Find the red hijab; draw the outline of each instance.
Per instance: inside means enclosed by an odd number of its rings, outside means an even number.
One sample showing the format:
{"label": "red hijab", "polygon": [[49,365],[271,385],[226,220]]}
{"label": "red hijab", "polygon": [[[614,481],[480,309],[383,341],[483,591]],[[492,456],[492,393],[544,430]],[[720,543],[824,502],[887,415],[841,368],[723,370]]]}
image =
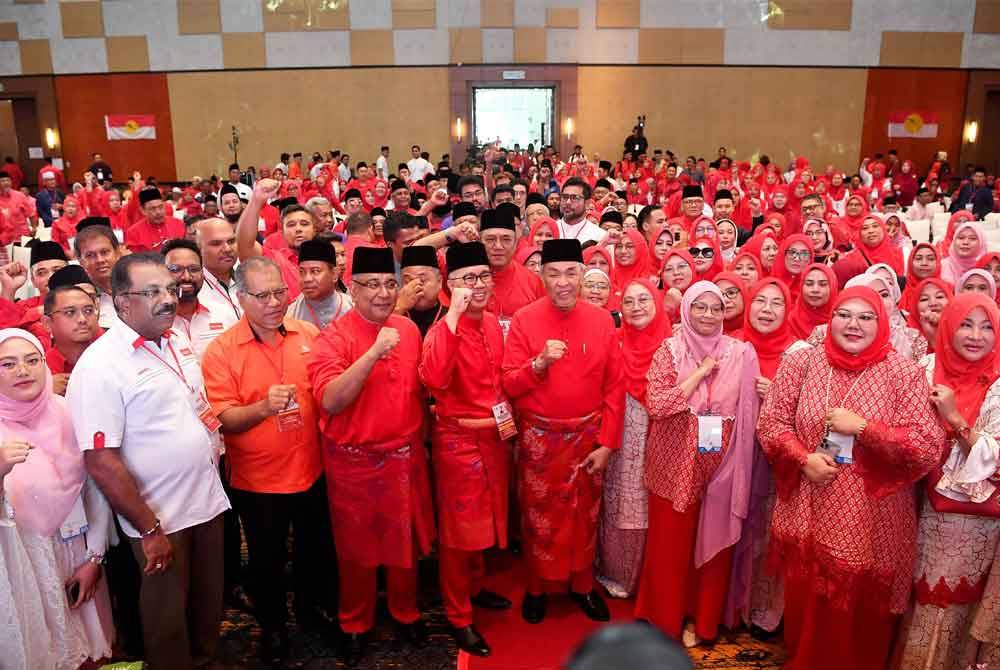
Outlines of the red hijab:
{"label": "red hijab", "polygon": [[[855,193],[848,197],[845,203],[845,214],[837,218],[834,223],[833,230],[835,237],[835,245],[842,245],[856,242],[863,220],[870,214],[870,208],[866,199],[861,195]],[[863,207],[857,216],[850,216],[846,214],[846,207],[851,201],[857,199]]]}
{"label": "red hijab", "polygon": [[611,253],[605,245],[599,244],[587,248],[583,252],[584,265],[588,265],[594,255],[599,254],[604,257],[608,264],[608,273],[611,274],[614,272],[614,260]]}
{"label": "red hijab", "polygon": [[812,264],[815,260],[812,241],[808,236],[800,233],[787,236],[780,245],[770,274],[783,282],[788,289],[792,299],[788,304],[790,309],[793,301],[797,300],[801,291],[802,274],[795,275],[788,270],[785,261],[785,255],[794,243],[799,243],[805,246],[809,253],[808,265]]}
{"label": "red hijab", "polygon": [[[756,351],[762,376],[769,379],[773,379],[785,350],[798,339],[791,328],[789,316],[792,308],[790,292],[787,286],[777,278],[769,277],[758,281],[750,290],[744,313],[744,320],[743,331],[745,341],[752,345]],[[750,318],[750,310],[753,299],[765,288],[771,285],[776,286],[781,292],[785,301],[786,311],[781,323],[775,331],[767,334],[762,334],[753,327]]]}
{"label": "red hijab", "polygon": [[939,260],[949,254],[953,240],[958,226],[962,223],[976,221],[975,215],[971,212],[967,210],[959,210],[950,216],[947,226],[945,238],[938,246],[939,256]]}
{"label": "red hijab", "polygon": [[987,296],[979,293],[964,293],[953,298],[943,311],[937,331],[935,353],[934,383],[948,386],[954,393],[957,408],[969,426],[973,425],[978,417],[980,407],[990,386],[1000,377],[1000,361],[995,348],[979,361],[970,362],[961,357],[953,343],[953,335],[959,328],[962,322],[974,309],[983,308],[995,332],[1000,332],[1000,313],[995,302]]}
{"label": "red hijab", "polygon": [[901,296],[900,303],[901,308],[908,309],[911,300],[917,299],[913,295],[917,287],[923,280],[915,275],[913,261],[918,250],[925,249],[929,249],[934,253],[935,259],[935,269],[933,274],[929,278],[936,278],[940,277],[941,268],[940,263],[940,258],[935,247],[930,243],[926,242],[922,242],[915,245],[911,250],[908,256],[905,278],[906,283]]}
{"label": "red hijab", "polygon": [[824,341],[824,346],[828,362],[835,368],[850,371],[860,371],[885,359],[892,348],[889,340],[890,334],[889,319],[880,296],[872,289],[867,286],[855,286],[840,292],[830,311],[834,311],[851,299],[860,299],[867,303],[877,317],[877,328],[875,338],[867,348],[856,354],[847,353],[834,341],[832,322]]}
{"label": "red hijab", "polygon": [[883,263],[889,265],[898,276],[904,272],[902,250],[889,239],[886,229],[886,225],[881,217],[870,215],[864,218],[863,224],[869,220],[876,221],[882,230],[883,238],[881,242],[873,248],[860,239],[860,248],[872,265]]}
{"label": "red hijab", "polygon": [[[1000,262],[1000,252],[993,251],[995,252],[989,252],[980,257],[976,263],[976,267],[981,269],[988,270],[988,266],[990,262],[995,261]],[[998,289],[997,305],[1000,305],[1000,289]]]}
{"label": "red hijab", "polygon": [[723,333],[739,339],[744,339],[740,331],[743,327],[744,315],[748,305],[748,291],[746,282],[738,275],[731,271],[722,272],[715,276],[713,281],[718,287],[719,281],[727,281],[733,284],[740,292],[743,302],[743,310],[737,315],[729,319],[724,320],[723,325]]}
{"label": "red hijab", "polygon": [[626,385],[626,391],[640,402],[644,402],[647,388],[647,373],[654,355],[665,339],[672,335],[672,325],[663,308],[663,298],[661,293],[649,279],[640,278],[629,281],[629,284],[638,284],[649,290],[653,298],[653,306],[655,313],[652,320],[641,330],[630,325],[624,318],[620,332]]}
{"label": "red hijab", "polygon": [[[933,277],[922,280],[918,283],[909,297],[909,300],[901,305],[907,310],[907,324],[911,327],[923,332],[920,325],[919,320],[918,305],[921,294],[925,287],[932,284],[940,289],[948,297],[949,301],[953,298],[954,294],[952,286],[938,277]],[[928,342],[929,347],[933,347],[934,342]]]}
{"label": "red hijab", "polygon": [[780,223],[780,233],[777,234],[778,239],[783,239],[788,236],[789,233],[787,219],[783,213],[776,211],[770,211],[764,217],[764,225],[769,226],[771,221],[775,219]]}
{"label": "red hijab", "polygon": [[[779,183],[773,186],[768,196],[768,211],[771,212],[786,213],[790,211],[791,194],[787,185]],[[779,208],[773,203],[773,198],[776,193],[783,193],[786,197],[786,203],[783,207]]]}
{"label": "red hijab", "polygon": [[740,252],[735,256],[728,270],[732,270],[744,259],[750,260],[755,267],[758,275],[757,279],[758,281],[766,275],[760,260],[758,256],[746,250],[746,246],[740,248]]}
{"label": "red hijab", "polygon": [[762,277],[768,272],[764,270],[761,258],[762,247],[767,238],[773,239],[778,243],[778,238],[771,232],[760,232],[759,228],[750,239],[744,245],[740,247],[740,253],[737,258],[744,255],[749,255],[756,259]]}
{"label": "red hijab", "polygon": [[553,235],[553,239],[560,239],[559,230],[555,220],[550,217],[545,216],[540,218],[531,226],[529,234],[526,239],[527,243],[540,248],[540,245],[535,245],[534,240],[535,236],[542,226],[547,226]]}
{"label": "red hijab", "polygon": [[810,306],[800,294],[788,318],[791,329],[800,339],[807,339],[817,326],[828,323],[831,315],[833,305],[838,295],[838,281],[835,274],[830,266],[820,263],[815,263],[810,265],[803,271],[802,276],[803,282],[808,273],[814,270],[818,270],[822,272],[829,282],[830,290],[830,296],[826,303],[818,307]]}
{"label": "red hijab", "polygon": [[714,251],[711,265],[703,272],[699,272],[695,267],[695,281],[705,280],[706,281],[712,281],[716,275],[724,269],[724,262],[718,240],[712,238],[700,237],[690,243],[690,247],[695,247],[701,243],[708,244]]}
{"label": "red hijab", "polygon": [[623,239],[627,237],[635,247],[635,259],[633,263],[627,266],[619,262],[613,264],[612,277],[612,291],[621,297],[626,286],[634,280],[639,279],[647,279],[653,276],[655,272],[650,251],[646,241],[642,234],[635,229],[630,228],[623,231]]}
{"label": "red hijab", "polygon": [[[691,283],[680,292],[683,292],[698,280],[696,271],[694,261],[690,254],[685,249],[668,249],[660,265],[658,275],[662,284],[662,279],[663,269],[673,256],[678,256],[686,262],[691,269],[692,275]],[[665,286],[664,291],[668,290]]]}

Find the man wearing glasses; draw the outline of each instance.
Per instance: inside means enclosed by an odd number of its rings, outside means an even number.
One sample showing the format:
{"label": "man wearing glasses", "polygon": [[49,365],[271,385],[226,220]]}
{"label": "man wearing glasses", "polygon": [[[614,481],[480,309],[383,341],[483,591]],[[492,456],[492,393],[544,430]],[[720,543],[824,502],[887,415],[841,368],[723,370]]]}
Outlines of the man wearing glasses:
{"label": "man wearing glasses", "polygon": [[78,284],[90,284],[90,280],[79,266],[66,266],[70,271],[58,271],[52,275],[52,282],[48,285],[43,305],[42,324],[51,335],[52,347],[46,353],[46,362],[53,375],[53,391],[59,395],[65,395],[70,374],[83,353],[103,331],[98,324],[98,306],[95,298],[97,289],[90,285],[90,293]]}
{"label": "man wearing glasses", "polygon": [[337,551],[340,582],[340,623],[345,636],[340,649],[347,665],[355,665],[365,656],[366,636],[374,624],[377,593],[376,576],[378,566],[385,566],[389,609],[402,637],[419,647],[426,643],[427,631],[417,606],[417,554],[429,552],[435,533],[426,455],[423,445],[424,391],[416,373],[421,351],[421,334],[413,322],[394,312],[399,288],[391,249],[360,246],[354,250],[350,291],[355,308],[326,328],[316,340],[307,366],[313,392],[323,411],[323,458],[329,483],[330,514]]}
{"label": "man wearing glasses", "polygon": [[224,430],[232,500],[247,538],[256,617],[262,628],[261,659],[267,663],[281,662],[289,655],[285,574],[289,527],[293,528],[294,606],[299,624],[315,625],[335,602],[329,568],[334,559],[319,439],[318,409],[310,391],[306,362],[319,331],[313,324],[288,317],[289,292],[277,265],[268,259],[254,256],[236,268],[235,277],[243,318],[208,345],[202,364],[208,399]]}
{"label": "man wearing glasses", "polygon": [[511,462],[510,438],[516,433],[511,410],[501,386],[503,336],[497,317],[486,310],[493,282],[486,250],[479,241],[449,246],[446,256],[451,302],[446,317],[431,328],[426,337],[419,371],[421,379],[436,399],[437,420],[434,425],[432,446],[440,533],[440,583],[452,635],[460,649],[478,656],[490,656],[490,647],[473,624],[473,606],[495,610],[509,609],[512,602],[481,587],[484,573],[483,551],[492,547],[506,548],[508,521],[508,485]]}
{"label": "man wearing glasses", "polygon": [[87,469],[116,512],[142,572],[140,607],[146,662],[151,669],[184,668],[211,660],[217,643],[223,591],[223,512],[230,507],[218,473],[219,423],[206,399],[201,368],[187,338],[170,330],[176,312],[178,287],[159,253],[137,253],[120,258],[111,272],[111,285],[118,316],[107,333],[91,344],[79,359],[65,395]]}
{"label": "man wearing glasses", "polygon": [[577,177],[572,177],[564,182],[560,197],[560,210],[562,217],[557,222],[560,239],[576,239],[582,244],[588,241],[602,242],[607,233],[597,225],[586,218],[586,205],[591,196],[591,189],[588,183]]}
{"label": "man wearing glasses", "polygon": [[178,298],[177,309],[172,327],[176,331],[184,334],[191,343],[196,356],[201,360],[208,345],[226,329],[226,323],[206,305],[202,304],[199,299],[200,292],[204,284],[204,273],[201,254],[197,245],[193,242],[183,239],[174,239],[166,242],[162,248],[167,268],[178,287]]}

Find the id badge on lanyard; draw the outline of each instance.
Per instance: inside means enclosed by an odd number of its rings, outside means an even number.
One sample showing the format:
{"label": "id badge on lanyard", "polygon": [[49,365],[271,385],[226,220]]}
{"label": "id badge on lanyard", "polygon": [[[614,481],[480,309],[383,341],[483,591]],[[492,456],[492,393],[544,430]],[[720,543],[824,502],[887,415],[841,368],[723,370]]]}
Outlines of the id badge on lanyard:
{"label": "id badge on lanyard", "polygon": [[504,341],[505,341],[508,335],[510,328],[512,319],[503,317],[498,317],[498,321],[501,329]]}
{"label": "id badge on lanyard", "polygon": [[825,454],[832,458],[839,464],[849,464],[853,463],[853,456],[854,436],[833,431],[829,431],[824,437],[816,451]]}
{"label": "id badge on lanyard", "polygon": [[723,417],[718,415],[710,414],[698,414],[698,452],[701,454],[716,453],[721,451],[722,447]]}
{"label": "id badge on lanyard", "polygon": [[300,430],[304,427],[304,423],[299,405],[295,399],[292,399],[286,408],[277,414],[277,425],[279,432],[294,432]]}
{"label": "id badge on lanyard", "polygon": [[518,431],[512,415],[512,409],[508,401],[504,401],[496,404],[491,408],[502,440],[507,440],[512,438],[517,435]]}
{"label": "id badge on lanyard", "polygon": [[220,429],[221,423],[213,411],[204,394],[189,388],[193,402],[193,407],[199,418],[210,433],[215,433]]}

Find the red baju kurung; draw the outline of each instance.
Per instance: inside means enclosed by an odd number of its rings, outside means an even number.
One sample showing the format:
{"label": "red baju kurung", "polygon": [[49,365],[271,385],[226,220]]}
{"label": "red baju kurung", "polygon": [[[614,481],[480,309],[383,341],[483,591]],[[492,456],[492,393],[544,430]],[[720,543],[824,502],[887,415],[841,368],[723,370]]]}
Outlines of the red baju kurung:
{"label": "red baju kurung", "polygon": [[[779,368],[763,406],[758,424],[758,436],[771,465],[779,497],[773,515],[770,550],[772,563],[785,577],[785,638],[791,657],[786,667],[796,670],[883,669],[897,616],[908,606],[914,567],[917,522],[914,484],[938,462],[944,437],[930,402],[928,385],[921,369],[894,351],[859,372],[832,367],[822,346],[789,354]],[[853,464],[841,464],[834,480],[824,485],[813,483],[800,471],[808,454],[814,452],[824,435],[826,414],[830,407],[843,407],[867,419],[867,428],[855,440]]]}
{"label": "red baju kurung", "polygon": [[[571,579],[573,592],[588,593],[592,587],[592,568],[595,556],[597,521],[600,507],[602,474],[590,474],[578,467],[599,445],[614,449],[620,446],[624,411],[624,387],[620,350],[614,325],[605,310],[579,300],[569,312],[560,310],[546,297],[516,312],[506,343],[503,367],[503,386],[513,401],[519,421],[518,456],[519,501],[522,513],[522,532],[531,575],[528,588],[534,594],[542,593],[541,580],[560,581]],[[539,376],[531,365],[551,338],[567,343],[567,353]]]}
{"label": "red baju kurung", "polygon": [[[424,415],[423,392],[417,373],[422,339],[413,323],[403,317],[392,314],[383,326],[398,329],[401,340],[388,356],[376,362],[355,401],[337,415],[323,415],[323,451],[334,536],[336,540],[341,587],[340,621],[344,632],[359,633],[371,629],[374,619],[376,566],[385,565],[388,569],[390,611],[397,620],[407,624],[420,617],[416,605],[416,554],[429,552],[434,536],[434,524],[425,452],[419,438]],[[314,343],[308,370],[315,397],[320,405],[325,388],[371,348],[382,326],[365,320],[355,309],[326,328]]]}
{"label": "red baju kurung", "polygon": [[545,295],[545,291],[538,276],[519,263],[512,262],[502,270],[493,272],[493,290],[486,309],[497,316],[505,333],[509,330],[509,324],[515,312]]}
{"label": "red baju kurung", "polygon": [[435,398],[437,419],[432,434],[432,451],[441,547],[440,577],[447,615],[453,626],[464,627],[472,624],[472,607],[470,597],[479,591],[477,582],[482,570],[482,550],[496,545],[504,549],[507,539],[509,478],[511,457],[510,442],[501,439],[492,412],[492,407],[504,399],[501,383],[503,336],[496,316],[487,312],[478,320],[462,315],[455,334],[442,319],[430,328],[425,339],[419,373],[422,381]]}

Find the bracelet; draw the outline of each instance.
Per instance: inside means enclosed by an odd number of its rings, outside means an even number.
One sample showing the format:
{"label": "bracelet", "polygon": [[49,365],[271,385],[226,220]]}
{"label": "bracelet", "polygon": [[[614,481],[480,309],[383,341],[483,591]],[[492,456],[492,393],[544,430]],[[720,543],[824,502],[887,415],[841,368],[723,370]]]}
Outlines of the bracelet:
{"label": "bracelet", "polygon": [[862,423],[860,428],[857,434],[859,437],[864,433],[867,428],[868,424],[867,419],[862,418]]}
{"label": "bracelet", "polygon": [[140,538],[144,539],[158,532],[161,528],[161,522],[157,519],[153,527],[148,530],[144,532],[140,532]]}
{"label": "bracelet", "polygon": [[100,554],[93,554],[87,557],[89,562],[99,566],[103,565],[105,563],[105,559],[104,555]]}

